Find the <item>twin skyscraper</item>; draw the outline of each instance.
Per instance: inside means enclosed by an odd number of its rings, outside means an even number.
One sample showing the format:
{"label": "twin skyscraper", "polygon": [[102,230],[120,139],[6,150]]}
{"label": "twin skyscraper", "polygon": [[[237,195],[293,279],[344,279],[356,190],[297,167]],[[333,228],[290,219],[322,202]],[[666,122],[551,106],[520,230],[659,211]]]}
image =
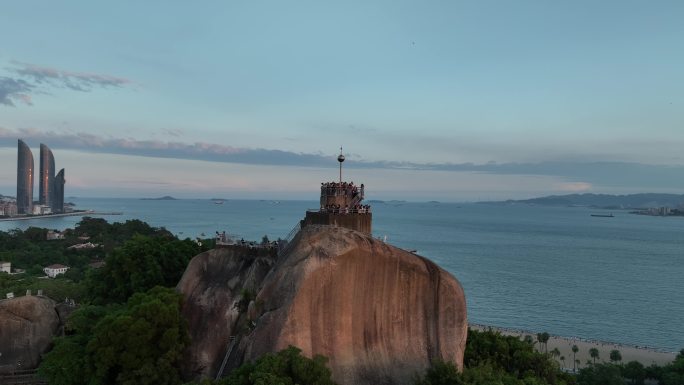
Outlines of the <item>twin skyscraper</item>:
{"label": "twin skyscraper", "polygon": [[17,183],[17,194],[16,198],[17,210],[18,214],[37,214],[60,213],[64,212],[64,187],[65,181],[63,168],[55,177],[55,164],[54,157],[51,150],[45,144],[40,144],[39,204],[34,207],[33,194],[34,170],[34,160],[32,152],[26,143],[19,139],[18,144]]}

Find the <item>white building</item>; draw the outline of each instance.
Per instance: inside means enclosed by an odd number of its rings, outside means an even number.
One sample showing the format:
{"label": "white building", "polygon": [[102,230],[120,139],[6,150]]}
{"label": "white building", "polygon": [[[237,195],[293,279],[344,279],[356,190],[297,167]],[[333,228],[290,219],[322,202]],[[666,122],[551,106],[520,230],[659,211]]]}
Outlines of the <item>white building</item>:
{"label": "white building", "polygon": [[60,232],[56,230],[49,230],[47,233],[47,240],[54,240],[63,239],[65,238],[64,233]]}
{"label": "white building", "polygon": [[11,263],[9,262],[0,261],[0,272],[12,273],[11,272]]}
{"label": "white building", "polygon": [[43,269],[44,272],[48,277],[53,278],[60,274],[64,274],[69,268],[69,267],[59,264],[53,264]]}
{"label": "white building", "polygon": [[51,214],[52,212],[51,207],[46,205],[34,205],[33,208],[33,214],[36,215],[40,215]]}

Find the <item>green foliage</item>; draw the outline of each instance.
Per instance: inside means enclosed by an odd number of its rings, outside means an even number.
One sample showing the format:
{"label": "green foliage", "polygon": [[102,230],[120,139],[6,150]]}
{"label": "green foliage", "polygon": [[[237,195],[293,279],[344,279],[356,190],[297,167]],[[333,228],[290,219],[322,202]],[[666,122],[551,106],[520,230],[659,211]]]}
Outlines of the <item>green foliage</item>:
{"label": "green foliage", "polygon": [[117,222],[110,224],[103,218],[84,217],[77,225],[73,232],[74,236],[81,237],[88,236],[90,242],[98,243],[104,245],[105,252],[109,252],[131,238],[136,235],[153,236],[165,238],[174,238],[174,236],[164,228],[155,228],[142,221],[136,219],[127,221],[123,223]]}
{"label": "green foliage", "polygon": [[[483,385],[551,385],[574,384],[574,378],[560,371],[559,365],[546,354],[537,352],[534,348],[534,342],[530,338],[522,340],[514,336],[504,336],[497,332],[489,331],[480,332],[470,329],[468,335],[464,357],[464,368],[463,373],[458,373],[455,366],[451,363],[436,362],[426,373],[424,377],[416,379],[415,384],[420,385],[454,384]],[[539,344],[545,343],[545,338],[540,334]]]}
{"label": "green foliage", "polygon": [[93,302],[98,303],[124,302],[128,297],[137,292],[143,292],[155,286],[175,286],[182,275],[190,259],[201,251],[198,245],[188,239],[182,240],[136,235],[121,247],[116,249],[105,259],[105,267],[90,272],[86,278],[86,284],[88,288]]}
{"label": "green foliage", "polygon": [[137,293],[131,297],[125,306],[86,306],[76,311],[69,319],[67,327],[67,336],[56,339],[54,349],[46,355],[39,369],[40,375],[48,380],[50,384],[143,384],[180,384],[181,380],[177,368],[181,353],[188,340],[186,326],[180,312],[181,297],[171,288],[156,287],[144,293]]}
{"label": "green foliage", "polygon": [[92,377],[92,372],[88,364],[89,360],[86,351],[87,338],[83,336],[76,337],[58,337],[53,340],[54,346],[52,350],[44,356],[43,360],[39,368],[39,376],[48,380],[51,385],[84,385],[89,384],[88,379]]}
{"label": "green foliage", "polygon": [[630,380],[632,385],[643,385],[646,377],[646,371],[644,367],[640,362],[634,361],[630,361],[623,367],[622,372],[622,376]]}
{"label": "green foliage", "polygon": [[0,273],[0,295],[4,297],[5,293],[12,292],[17,296],[25,294],[27,290],[31,290],[32,294],[36,295],[39,290],[43,290],[43,295],[58,301],[62,301],[66,298],[70,298],[79,301],[84,297],[85,291],[83,286],[60,275],[55,279],[44,279],[30,276],[25,274],[17,275],[9,275],[5,273]]}
{"label": "green foliage", "polygon": [[684,349],[682,349],[673,362],[663,367],[658,378],[661,385],[684,385]]}
{"label": "green foliage", "polygon": [[100,306],[86,306],[80,308],[70,315],[65,326],[65,337],[55,337],[53,349],[45,355],[39,369],[39,376],[49,380],[49,384],[62,385],[85,385],[91,383],[89,379],[93,378],[93,373],[91,360],[86,351],[87,344],[92,337],[94,326],[109,312],[117,309],[112,308],[108,309]]}
{"label": "green foliage", "polygon": [[[551,359],[548,355],[535,351],[533,345],[514,336],[504,336],[497,332],[489,331],[480,332],[470,329],[468,333],[468,337],[464,357],[464,365],[466,369],[481,366],[491,365],[495,368],[507,373],[520,380],[537,379],[543,384],[560,384],[572,382],[572,377],[561,372],[557,363]],[[547,340],[542,336],[541,343]]]}
{"label": "green foliage", "polygon": [[228,377],[218,382],[218,384],[226,385],[334,385],[331,376],[331,371],[326,365],[328,361],[326,357],[317,354],[312,360],[301,355],[301,350],[293,346],[289,347],[275,354],[266,354],[253,363],[245,363],[239,368],[231,372]]}
{"label": "green foliage", "polygon": [[426,372],[424,377],[415,379],[415,385],[460,385],[465,383],[455,365],[451,362],[438,361],[433,363],[431,367]]}
{"label": "green foliage", "polygon": [[624,383],[620,369],[615,364],[594,364],[580,370],[580,371],[577,377],[578,384],[583,385],[623,385]]}
{"label": "green foliage", "polygon": [[599,350],[596,348],[590,348],[589,350],[590,356],[593,360],[594,365],[599,357]]}
{"label": "green foliage", "polygon": [[611,362],[616,363],[622,361],[622,356],[620,351],[616,349],[613,350],[612,349],[609,355],[609,358]]}

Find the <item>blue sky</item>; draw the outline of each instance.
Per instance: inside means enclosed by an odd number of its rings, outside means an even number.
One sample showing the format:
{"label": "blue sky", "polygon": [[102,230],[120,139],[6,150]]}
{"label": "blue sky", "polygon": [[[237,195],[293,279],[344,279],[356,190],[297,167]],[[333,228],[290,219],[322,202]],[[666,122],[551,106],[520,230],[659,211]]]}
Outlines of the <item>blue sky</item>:
{"label": "blue sky", "polygon": [[0,165],[0,193],[15,194],[16,139],[23,138],[38,153],[39,142],[52,147],[58,168],[67,168],[66,195],[101,196],[173,195],[315,199],[316,184],[336,176],[335,156],[341,144],[348,158],[348,178],[363,181],[378,198],[460,200],[500,199],[572,192],[684,192],[684,26],[684,3],[677,1],[574,1],[565,3],[544,1],[400,1],[292,2],[270,1],[143,2],[27,1],[5,3],[0,18],[4,33],[0,35]]}

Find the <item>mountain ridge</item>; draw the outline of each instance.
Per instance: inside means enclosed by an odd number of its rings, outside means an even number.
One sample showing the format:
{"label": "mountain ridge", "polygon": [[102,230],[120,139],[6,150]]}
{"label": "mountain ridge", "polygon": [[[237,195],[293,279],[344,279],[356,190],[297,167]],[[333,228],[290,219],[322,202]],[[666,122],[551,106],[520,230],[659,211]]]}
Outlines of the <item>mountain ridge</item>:
{"label": "mountain ridge", "polygon": [[550,206],[579,206],[596,208],[615,209],[638,209],[643,208],[666,207],[675,208],[684,206],[684,194],[650,193],[642,193],[621,195],[586,193],[580,194],[552,195],[528,199],[482,202],[480,203],[497,204],[524,204]]}

